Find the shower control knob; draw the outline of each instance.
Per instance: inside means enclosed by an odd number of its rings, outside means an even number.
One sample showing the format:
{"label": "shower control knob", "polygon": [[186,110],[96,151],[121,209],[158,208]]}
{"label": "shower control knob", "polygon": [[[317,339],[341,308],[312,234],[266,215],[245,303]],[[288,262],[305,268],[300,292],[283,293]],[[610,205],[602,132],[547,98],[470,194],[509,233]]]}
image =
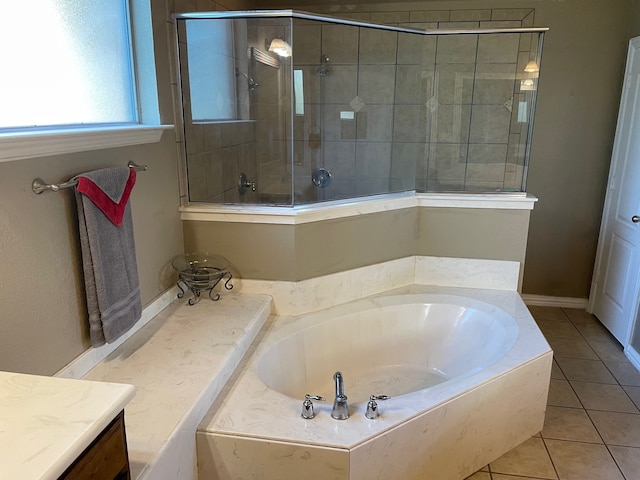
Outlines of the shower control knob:
{"label": "shower control knob", "polygon": [[251,189],[252,193],[256,191],[256,183],[254,182],[249,181],[247,175],[244,173],[240,173],[239,179],[238,182],[238,190],[240,195],[244,195],[246,193],[247,189]]}
{"label": "shower control knob", "polygon": [[328,187],[331,183],[331,179],[332,180],[330,171],[324,168],[316,168],[312,174],[312,183],[316,186],[322,188]]}
{"label": "shower control knob", "polygon": [[631,221],[634,223],[639,223],[640,221],[640,216],[636,215],[634,215],[633,217],[632,215]]}

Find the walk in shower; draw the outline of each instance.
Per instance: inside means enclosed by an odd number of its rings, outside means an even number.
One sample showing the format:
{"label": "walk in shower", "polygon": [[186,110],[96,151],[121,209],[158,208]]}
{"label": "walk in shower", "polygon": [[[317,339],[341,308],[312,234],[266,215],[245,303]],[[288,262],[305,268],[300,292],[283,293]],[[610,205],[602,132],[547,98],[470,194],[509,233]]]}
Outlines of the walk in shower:
{"label": "walk in shower", "polygon": [[176,14],[186,165],[186,182],[189,203],[221,203],[289,206],[399,192],[500,192],[521,193],[525,190],[544,29],[518,27],[471,30],[431,29],[422,24],[380,25],[287,10],[281,11],[221,12]]}

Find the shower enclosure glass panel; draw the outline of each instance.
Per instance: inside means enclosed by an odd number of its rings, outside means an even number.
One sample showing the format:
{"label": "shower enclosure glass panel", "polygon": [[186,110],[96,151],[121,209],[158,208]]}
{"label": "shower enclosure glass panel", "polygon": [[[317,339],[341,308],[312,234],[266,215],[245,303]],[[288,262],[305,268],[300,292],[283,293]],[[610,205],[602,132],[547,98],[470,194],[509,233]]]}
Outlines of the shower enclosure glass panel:
{"label": "shower enclosure glass panel", "polygon": [[[288,11],[280,12],[239,12],[177,15],[189,198],[189,202],[242,203],[273,205],[295,205],[405,191],[434,192],[524,192],[542,43],[543,29],[526,29],[459,31],[421,31],[416,23],[411,29],[340,20]],[[225,107],[226,116],[197,114],[205,104],[213,111]]]}

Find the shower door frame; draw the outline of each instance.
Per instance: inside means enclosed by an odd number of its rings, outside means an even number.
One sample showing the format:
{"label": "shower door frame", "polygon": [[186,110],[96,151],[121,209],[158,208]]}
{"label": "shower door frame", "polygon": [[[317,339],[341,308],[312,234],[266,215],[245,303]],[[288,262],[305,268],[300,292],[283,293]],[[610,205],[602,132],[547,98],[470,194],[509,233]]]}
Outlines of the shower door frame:
{"label": "shower door frame", "polygon": [[[484,34],[521,34],[534,33],[538,34],[537,59],[541,57],[544,37],[544,33],[549,32],[549,27],[517,27],[495,28],[459,29],[418,29],[387,25],[342,18],[290,9],[281,10],[256,10],[177,13],[171,15],[175,25],[175,53],[178,85],[182,87],[182,80],[180,72],[180,58],[178,40],[178,20],[217,19],[279,18],[294,18],[382,30],[428,36],[460,35],[469,34],[477,35]],[[530,119],[527,128],[527,137],[524,168],[521,181],[523,190],[517,192],[493,192],[499,195],[528,196],[524,189],[527,179],[535,110],[537,89],[532,92]],[[181,180],[180,202],[183,207],[203,202],[192,202],[189,198],[189,193],[186,163],[186,147],[184,152],[180,167]],[[292,121],[291,126],[291,164],[292,171],[291,178],[291,204],[285,207],[292,208],[308,205],[307,203],[295,204],[295,198],[293,144],[294,138]],[[240,204],[244,207],[272,207],[272,205],[256,204]],[[404,192],[388,192],[372,195],[376,197]],[[180,96],[180,116],[184,117],[184,110]],[[457,193],[467,195],[481,192],[462,191]],[[293,73],[290,77],[292,93],[293,91]],[[361,196],[354,196],[347,200],[357,200]],[[213,205],[230,205],[225,203],[214,203]],[[292,94],[291,103],[295,102]],[[295,105],[291,105],[292,113]],[[184,118],[181,124],[184,128]],[[406,190],[405,192],[416,190]],[[286,205],[276,205],[281,207]]]}

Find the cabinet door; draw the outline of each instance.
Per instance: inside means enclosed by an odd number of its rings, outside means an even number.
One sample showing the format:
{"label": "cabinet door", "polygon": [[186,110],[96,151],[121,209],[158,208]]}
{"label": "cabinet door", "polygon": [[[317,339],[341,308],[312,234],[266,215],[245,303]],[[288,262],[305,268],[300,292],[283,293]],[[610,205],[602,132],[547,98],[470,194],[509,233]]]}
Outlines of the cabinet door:
{"label": "cabinet door", "polygon": [[624,346],[628,344],[632,324],[638,308],[638,293],[640,289],[640,37],[635,37],[630,43],[611,166],[596,260],[596,266],[592,288],[591,306],[594,314]]}
{"label": "cabinet door", "polygon": [[121,412],[114,420],[67,470],[60,478],[60,480],[130,480],[129,466],[124,425],[124,412]]}

